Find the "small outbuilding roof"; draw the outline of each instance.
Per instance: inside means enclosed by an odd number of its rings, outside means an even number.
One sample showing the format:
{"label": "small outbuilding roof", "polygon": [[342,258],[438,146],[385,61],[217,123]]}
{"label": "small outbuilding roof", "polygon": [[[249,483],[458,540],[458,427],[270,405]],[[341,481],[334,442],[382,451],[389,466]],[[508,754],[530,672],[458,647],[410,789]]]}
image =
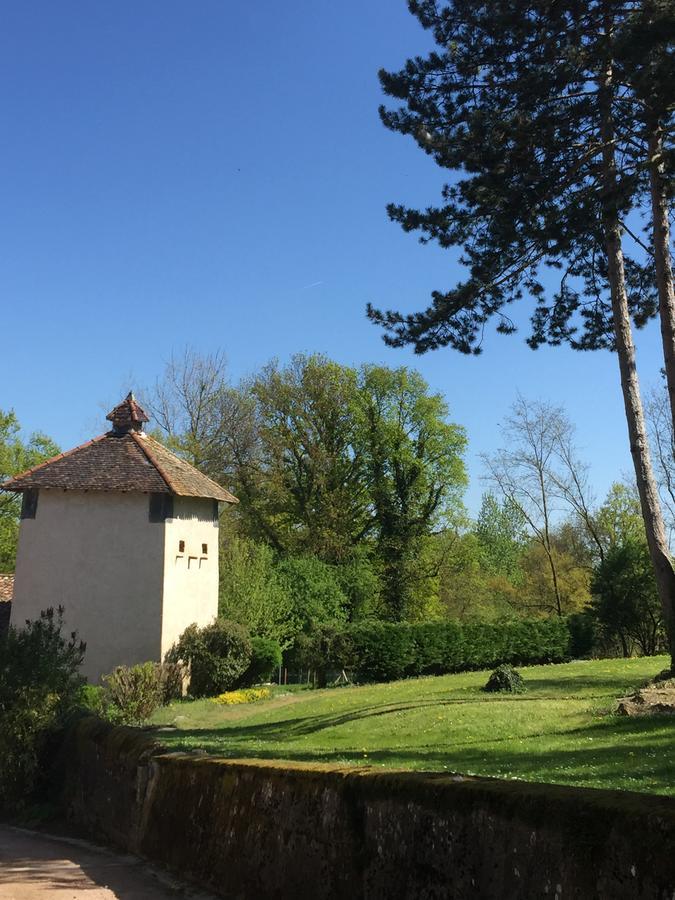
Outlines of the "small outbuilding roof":
{"label": "small outbuilding roof", "polygon": [[50,489],[92,491],[165,493],[174,495],[207,498],[229,503],[239,502],[234,496],[196,468],[178,457],[156,440],[142,431],[142,423],[150,421],[131,393],[106,417],[114,424],[111,431],[65,453],[59,455],[1,484],[2,490],[20,492],[32,489]]}

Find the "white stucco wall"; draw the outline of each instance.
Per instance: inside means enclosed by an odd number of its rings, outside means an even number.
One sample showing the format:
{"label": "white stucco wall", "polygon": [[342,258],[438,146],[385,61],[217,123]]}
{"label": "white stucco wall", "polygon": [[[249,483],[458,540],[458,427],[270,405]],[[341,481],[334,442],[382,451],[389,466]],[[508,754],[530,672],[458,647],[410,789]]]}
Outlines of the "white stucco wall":
{"label": "white stucco wall", "polygon": [[[163,656],[189,624],[205,625],[216,619],[218,608],[218,522],[211,519],[213,501],[194,498],[174,497],[174,517],[165,521],[164,592],[161,637],[161,651]],[[181,551],[181,541],[185,544]]]}
{"label": "white stucco wall", "polygon": [[164,569],[164,523],[149,523],[147,494],[106,493],[40,490],[36,518],[21,520],[14,595],[11,620],[19,628],[27,618],[36,618],[42,609],[64,605],[67,629],[76,629],[88,645],[82,672],[93,682],[119,664],[129,665],[160,657],[162,646],[162,620],[161,609]]}

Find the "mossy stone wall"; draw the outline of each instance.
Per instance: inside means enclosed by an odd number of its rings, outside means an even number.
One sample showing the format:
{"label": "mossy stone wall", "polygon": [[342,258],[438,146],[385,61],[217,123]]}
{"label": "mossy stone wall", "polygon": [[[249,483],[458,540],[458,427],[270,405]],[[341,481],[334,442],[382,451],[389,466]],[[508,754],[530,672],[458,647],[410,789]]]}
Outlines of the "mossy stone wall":
{"label": "mossy stone wall", "polygon": [[63,748],[64,802],[72,818],[93,832],[227,898],[309,898],[313,900],[482,897],[486,898],[673,898],[675,890],[675,800],[653,796],[454,776],[272,762],[224,760],[204,755],[165,753],[141,732],[118,728],[87,718],[72,725]]}

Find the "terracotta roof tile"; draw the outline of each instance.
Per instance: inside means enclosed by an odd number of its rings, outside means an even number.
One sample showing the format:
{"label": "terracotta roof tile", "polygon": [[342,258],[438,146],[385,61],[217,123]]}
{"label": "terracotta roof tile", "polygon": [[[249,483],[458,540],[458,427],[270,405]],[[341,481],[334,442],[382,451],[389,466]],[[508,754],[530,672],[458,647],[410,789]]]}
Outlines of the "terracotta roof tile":
{"label": "terracotta roof tile", "polygon": [[108,433],[68,452],[60,455],[22,474],[16,476],[0,485],[6,491],[21,491],[36,488],[46,488],[68,490],[171,493],[170,489],[157,470],[139,448],[130,433],[119,435]]}
{"label": "terracotta roof tile", "polygon": [[162,493],[213,499],[230,503],[239,502],[233,495],[185,461],[176,456],[159,442],[139,430],[147,417],[130,393],[126,399],[107,417],[113,421],[114,430],[43,463],[0,484],[0,489],[18,492],[34,489],[50,489],[94,491]]}
{"label": "terracotta roof tile", "polygon": [[126,398],[111,411],[105,418],[113,423],[113,428],[117,433],[125,432],[132,429],[139,431],[143,423],[147,423],[149,420],[148,416],[136,400],[132,392],[129,392]]}
{"label": "terracotta roof tile", "polygon": [[133,433],[133,438],[156,468],[173,493],[180,496],[206,497],[230,503],[239,502],[233,495],[194,467],[174,454],[158,441],[148,435]]}
{"label": "terracotta roof tile", "polygon": [[44,488],[68,490],[162,493],[215,499],[230,503],[239,502],[229,492],[189,464],[177,457],[160,443],[147,435],[134,432],[118,435],[111,432],[12,478],[0,485],[3,490],[21,492],[26,490]]}

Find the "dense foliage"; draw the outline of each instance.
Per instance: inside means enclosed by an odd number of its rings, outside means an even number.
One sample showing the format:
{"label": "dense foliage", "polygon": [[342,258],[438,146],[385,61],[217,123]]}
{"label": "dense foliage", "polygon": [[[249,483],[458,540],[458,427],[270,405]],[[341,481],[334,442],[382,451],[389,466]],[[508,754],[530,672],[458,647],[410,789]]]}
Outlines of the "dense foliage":
{"label": "dense foliage", "polygon": [[[294,639],[293,622],[301,622],[307,611],[296,606],[289,616],[278,590],[278,580],[297,585],[299,571],[310,558],[331,567],[343,596],[338,605],[348,622],[371,612],[392,620],[426,617],[438,591],[434,535],[462,516],[461,496],[467,481],[463,461],[466,439],[463,429],[450,421],[446,400],[431,391],[418,371],[367,365],[355,370],[318,355],[297,355],[285,366],[273,362],[236,387],[227,383],[220,358],[205,360],[187,354],[182,363],[171,363],[164,381],[150,398],[149,407],[156,410],[169,443],[231,490],[242,501],[233,514],[230,532],[225,536],[221,590],[221,614],[240,620],[246,607],[251,629],[288,645]],[[243,573],[250,581],[251,590],[241,591],[236,573]],[[283,572],[287,560],[296,560],[294,573]],[[319,577],[316,566],[310,582]]]}
{"label": "dense foliage", "polygon": [[618,642],[623,656],[631,656],[636,650],[645,655],[653,655],[665,649],[665,637],[662,613],[648,550],[644,539],[628,541],[611,549],[596,569],[592,585],[593,597],[591,611],[605,638]]}
{"label": "dense foliage", "polygon": [[182,668],[176,663],[160,663],[149,661],[131,667],[123,666],[116,667],[113,672],[103,678],[103,685],[100,689],[87,685],[88,690],[84,695],[85,704],[100,716],[121,724],[138,726],[144,724],[158,707],[182,695]]}
{"label": "dense foliage", "polygon": [[[40,433],[34,434],[26,441],[21,439],[19,423],[13,411],[4,412],[0,409],[0,483],[8,478],[36,465],[57,454],[60,450],[51,439]],[[10,572],[14,570],[15,563],[21,501],[20,495],[0,492],[0,572]]]}
{"label": "dense foliage", "polygon": [[547,619],[507,621],[496,623],[472,623],[444,622],[417,624],[376,622],[355,624],[339,632],[318,629],[308,638],[299,662],[309,667],[322,665],[333,670],[348,669],[357,681],[388,681],[411,676],[440,674],[492,667],[502,663],[527,664],[562,661],[569,655],[570,634],[566,619],[556,617]]}
{"label": "dense foliage", "polygon": [[270,681],[276,674],[282,663],[282,650],[277,642],[269,638],[253,637],[251,641],[251,659],[248,667],[240,679],[240,685],[249,686]]}
{"label": "dense foliage", "polygon": [[199,629],[195,624],[188,627],[166,656],[166,663],[181,663],[189,668],[189,692],[193,697],[214,696],[234,688],[250,665],[252,654],[251,642],[247,630],[237,623],[222,619],[218,619],[211,624]]}
{"label": "dense foliage", "polygon": [[495,669],[491,674],[483,690],[489,693],[524,693],[526,689],[524,681],[521,675],[510,664],[503,664]]}
{"label": "dense foliage", "polygon": [[76,705],[83,680],[79,673],[86,646],[73,633],[67,637],[62,635],[63,608],[42,611],[39,619],[27,622],[21,630],[10,628],[4,636],[0,636],[0,771],[0,808],[19,807],[28,802],[40,776],[40,757],[51,732],[57,727],[61,718]]}

